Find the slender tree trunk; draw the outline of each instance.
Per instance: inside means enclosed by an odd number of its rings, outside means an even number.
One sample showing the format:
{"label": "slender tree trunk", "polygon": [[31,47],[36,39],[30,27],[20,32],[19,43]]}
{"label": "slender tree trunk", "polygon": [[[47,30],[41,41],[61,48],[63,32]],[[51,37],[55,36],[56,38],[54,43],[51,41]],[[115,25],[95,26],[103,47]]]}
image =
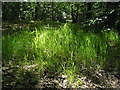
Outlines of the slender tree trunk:
{"label": "slender tree trunk", "polygon": [[54,2],[51,2],[51,4],[52,10],[50,11],[52,11],[51,14],[52,21],[54,21]]}
{"label": "slender tree trunk", "polygon": [[78,10],[79,8],[77,4],[77,10],[75,12],[76,16],[75,19],[75,23],[79,22],[78,21]]}
{"label": "slender tree trunk", "polygon": [[92,13],[90,12],[92,8],[92,3],[90,2],[88,3],[87,4],[87,9],[88,13],[86,15],[86,19],[90,19],[92,17]]}
{"label": "slender tree trunk", "polygon": [[77,4],[77,8],[76,11],[73,7],[73,6],[72,4],[71,9],[72,21],[72,23],[77,23],[78,19],[78,9],[79,9]]}
{"label": "slender tree trunk", "polygon": [[73,4],[71,7],[71,11],[72,19],[72,23],[76,22],[75,21],[74,17],[74,13]]}
{"label": "slender tree trunk", "polygon": [[35,13],[35,19],[38,19],[38,17],[39,13],[38,15],[39,9],[39,2],[36,2]]}

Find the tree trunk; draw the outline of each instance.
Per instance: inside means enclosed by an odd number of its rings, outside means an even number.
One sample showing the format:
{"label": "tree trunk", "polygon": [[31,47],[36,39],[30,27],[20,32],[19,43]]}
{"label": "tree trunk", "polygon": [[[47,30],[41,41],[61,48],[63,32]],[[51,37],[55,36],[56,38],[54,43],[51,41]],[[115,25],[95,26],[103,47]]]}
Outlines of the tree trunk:
{"label": "tree trunk", "polygon": [[53,22],[54,20],[54,2],[51,2],[52,11],[51,9],[52,13],[51,11],[51,18]]}
{"label": "tree trunk", "polygon": [[77,8],[76,11],[73,7],[73,6],[72,4],[71,9],[72,21],[72,23],[77,23],[78,19],[78,9],[79,9],[77,4]]}
{"label": "tree trunk", "polygon": [[74,13],[73,4],[71,7],[71,11],[72,19],[72,23],[76,22],[75,21],[74,17]]}
{"label": "tree trunk", "polygon": [[86,19],[90,19],[92,17],[92,13],[90,12],[92,8],[92,3],[90,2],[88,3],[87,4],[87,9],[88,13],[86,15]]}
{"label": "tree trunk", "polygon": [[35,13],[35,18],[37,21],[38,17],[39,13],[38,15],[39,9],[39,2],[36,2]]}

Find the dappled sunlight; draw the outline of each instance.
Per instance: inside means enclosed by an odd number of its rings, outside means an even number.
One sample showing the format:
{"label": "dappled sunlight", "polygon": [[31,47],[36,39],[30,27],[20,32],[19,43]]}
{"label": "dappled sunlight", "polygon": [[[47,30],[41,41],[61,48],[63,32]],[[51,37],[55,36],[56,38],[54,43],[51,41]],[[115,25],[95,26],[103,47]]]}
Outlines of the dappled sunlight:
{"label": "dappled sunlight", "polygon": [[[5,60],[3,63],[7,68],[10,60],[11,65],[14,64],[14,68],[15,68],[19,69],[16,71],[17,75],[15,76],[19,82],[23,81],[24,78],[26,78],[26,75],[30,75],[30,73],[35,75],[35,77],[40,79],[45,78],[44,76],[48,77],[52,77],[54,78],[52,82],[51,81],[51,85],[53,82],[64,88],[71,87],[89,87],[87,86],[86,86],[87,82],[81,79],[82,78],[81,76],[85,69],[85,71],[97,70],[94,73],[99,69],[104,69],[104,70],[110,67],[112,61],[114,69],[112,70],[117,69],[118,71],[119,65],[115,63],[120,63],[119,61],[114,62],[115,57],[111,55],[110,59],[109,61],[109,56],[111,53],[113,49],[115,53],[118,57],[118,54],[117,49],[111,48],[109,48],[114,46],[114,47],[118,48],[119,47],[115,46],[118,42],[118,38],[117,33],[113,31],[104,33],[100,36],[96,34],[93,32],[88,32],[84,33],[84,31],[80,29],[75,33],[74,32],[71,27],[75,26],[70,24],[66,24],[59,29],[52,30],[54,29],[45,30],[42,28],[34,29],[37,30],[31,33],[29,30],[25,32],[24,31],[20,33],[16,33],[10,36],[11,35],[4,35],[3,38],[3,59]],[[67,76],[64,80],[60,79],[64,82],[61,82],[55,77],[60,75],[58,74]],[[96,85],[97,84],[91,82],[88,84],[92,85],[90,87],[95,87]],[[36,81],[36,78],[33,82],[34,84],[38,83],[42,83],[40,81]],[[114,43],[113,45],[109,44],[110,40]],[[5,47],[8,47],[8,42],[9,44],[9,49]],[[31,76],[30,80],[34,79]],[[39,87],[40,85],[39,86],[35,85],[34,87]],[[102,77],[104,76],[100,76],[98,77]],[[45,81],[43,80],[43,82],[47,82]],[[8,71],[5,72],[9,72],[9,69]],[[31,81],[27,81],[30,82],[31,84]],[[76,76],[79,75],[79,77]],[[21,81],[18,80],[20,79]]]}
{"label": "dappled sunlight", "polygon": [[[111,88],[116,89],[120,87],[120,42],[120,3],[110,2],[93,2],[95,3],[89,2],[86,3],[82,2],[37,2],[2,2],[2,19],[3,23],[2,24],[2,36],[0,44],[2,52],[0,56],[2,55],[2,85],[3,89],[8,88],[16,89],[19,88],[57,88],[61,89],[72,88],[83,88],[98,89]],[[30,0],[23,0],[28,1]]]}

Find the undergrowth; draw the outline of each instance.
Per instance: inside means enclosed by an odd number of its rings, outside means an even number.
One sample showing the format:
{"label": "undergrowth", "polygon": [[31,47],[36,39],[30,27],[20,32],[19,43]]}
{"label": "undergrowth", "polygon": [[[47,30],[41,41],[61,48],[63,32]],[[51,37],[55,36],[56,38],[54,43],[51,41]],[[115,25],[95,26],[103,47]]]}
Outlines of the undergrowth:
{"label": "undergrowth", "polygon": [[76,74],[80,74],[79,72],[81,68],[81,66],[87,68],[85,69],[89,70],[98,66],[102,69],[107,68],[109,68],[109,64],[112,62],[114,66],[113,67],[118,69],[119,67],[120,61],[118,60],[113,59],[109,60],[109,52],[113,52],[108,50],[111,50],[109,49],[116,46],[117,50],[119,50],[120,46],[118,47],[119,42],[119,38],[118,34],[115,30],[107,31],[102,31],[99,35],[91,31],[86,32],[80,28],[80,26],[66,23],[68,24],[63,25],[58,28],[52,28],[51,29],[49,25],[42,27],[35,27],[33,31],[29,30],[31,28],[23,28],[21,31],[11,34],[12,35],[6,34],[3,35],[2,45],[3,55],[3,65],[6,66],[12,62],[13,67],[14,66],[18,65],[22,66],[27,65],[38,64],[38,72],[44,73],[46,70],[49,74],[50,72],[57,73],[62,73],[66,75],[68,75],[69,81],[70,83],[76,76]]}

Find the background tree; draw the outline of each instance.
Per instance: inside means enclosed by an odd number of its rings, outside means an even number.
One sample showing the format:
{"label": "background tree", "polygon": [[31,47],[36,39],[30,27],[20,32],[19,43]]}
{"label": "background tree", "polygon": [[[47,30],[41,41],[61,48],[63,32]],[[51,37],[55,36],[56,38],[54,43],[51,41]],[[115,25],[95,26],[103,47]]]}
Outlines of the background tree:
{"label": "background tree", "polygon": [[91,13],[92,8],[92,4],[93,3],[89,2],[87,4],[87,10],[86,19],[88,19],[92,18],[92,11]]}
{"label": "background tree", "polygon": [[97,25],[97,29],[100,28],[100,29],[107,28],[116,28],[119,32],[120,23],[119,25],[120,19],[120,3],[110,2],[101,2],[103,3],[95,2],[90,2],[86,3],[80,2],[44,2],[9,2],[3,2],[3,20],[8,20],[6,21],[14,20],[12,21],[21,20],[30,20],[47,21],[58,21],[64,23],[66,22],[79,23],[83,24],[85,26],[95,25],[95,28]]}

